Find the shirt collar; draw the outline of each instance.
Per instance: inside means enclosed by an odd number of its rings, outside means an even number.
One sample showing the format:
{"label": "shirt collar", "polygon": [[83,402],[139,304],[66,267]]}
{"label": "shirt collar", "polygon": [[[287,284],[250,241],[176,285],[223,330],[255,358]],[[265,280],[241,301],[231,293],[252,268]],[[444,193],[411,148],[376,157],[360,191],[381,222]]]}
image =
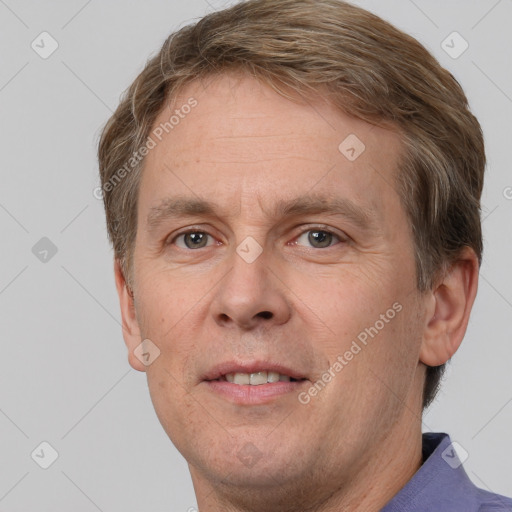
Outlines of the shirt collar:
{"label": "shirt collar", "polygon": [[401,490],[380,512],[438,512],[442,510],[450,510],[450,512],[477,512],[479,508],[479,501],[476,493],[477,489],[468,477],[450,438],[447,433],[424,433],[423,438],[423,464],[408,483]]}

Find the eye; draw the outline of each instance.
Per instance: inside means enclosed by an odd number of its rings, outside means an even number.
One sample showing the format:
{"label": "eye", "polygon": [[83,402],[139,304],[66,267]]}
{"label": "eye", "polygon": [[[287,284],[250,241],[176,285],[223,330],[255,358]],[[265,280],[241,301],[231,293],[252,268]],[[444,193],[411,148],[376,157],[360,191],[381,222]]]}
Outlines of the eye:
{"label": "eye", "polygon": [[297,238],[296,241],[299,245],[305,245],[306,242],[315,248],[326,248],[331,246],[333,241],[341,241],[340,237],[329,231],[321,229],[313,229],[306,231]]}
{"label": "eye", "polygon": [[211,238],[209,234],[201,231],[187,231],[189,232],[182,233],[175,237],[170,243],[176,243],[177,246],[184,249],[197,249],[205,247],[212,244],[214,242],[208,243],[208,239]]}

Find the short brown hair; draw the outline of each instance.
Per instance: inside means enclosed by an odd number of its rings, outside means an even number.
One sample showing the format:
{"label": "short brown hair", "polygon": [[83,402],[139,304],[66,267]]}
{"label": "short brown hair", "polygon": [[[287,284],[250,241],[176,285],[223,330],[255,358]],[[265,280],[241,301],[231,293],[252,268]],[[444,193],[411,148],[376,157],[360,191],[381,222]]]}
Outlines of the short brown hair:
{"label": "short brown hair", "polygon": [[[374,124],[391,125],[402,136],[403,148],[396,185],[413,230],[418,290],[423,291],[430,289],[441,272],[458,257],[462,248],[469,245],[481,261],[483,249],[480,216],[480,201],[483,185],[485,155],[482,131],[477,120],[470,112],[465,94],[456,79],[416,40],[370,12],[340,0],[247,0],[227,9],[210,14],[170,35],[157,55],[150,59],[143,70],[125,93],[115,113],[104,127],[99,144],[98,156],[108,233],[130,288],[132,281],[132,259],[137,227],[137,207],[138,189],[144,158],[127,169],[126,164],[146,142],[155,120],[167,100],[172,100],[184,86],[195,80],[228,71],[247,73],[274,88],[277,92],[290,99],[287,89],[303,94],[328,96],[334,106],[353,116]],[[435,396],[445,365],[427,368],[423,406],[428,406]]]}

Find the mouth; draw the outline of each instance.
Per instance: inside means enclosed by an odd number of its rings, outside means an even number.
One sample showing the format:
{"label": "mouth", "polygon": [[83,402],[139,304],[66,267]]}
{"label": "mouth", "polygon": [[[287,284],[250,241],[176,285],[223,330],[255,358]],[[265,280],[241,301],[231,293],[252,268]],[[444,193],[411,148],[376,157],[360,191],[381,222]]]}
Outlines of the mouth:
{"label": "mouth", "polygon": [[269,383],[282,382],[291,382],[303,380],[307,380],[306,374],[301,370],[288,367],[276,362],[257,360],[252,361],[227,361],[216,365],[203,375],[202,380],[209,381],[225,381],[239,385],[261,385]]}
{"label": "mouth", "polygon": [[302,372],[276,364],[265,362],[241,363],[228,362],[217,366],[204,376],[203,381],[211,392],[233,403],[240,405],[253,405],[269,403],[279,397],[292,393],[298,393],[309,380]]}
{"label": "mouth", "polygon": [[297,382],[305,379],[304,378],[298,379],[285,374],[273,371],[257,371],[259,372],[248,373],[240,372],[223,374],[217,379],[212,379],[216,381],[232,383],[238,385],[245,385],[256,386],[278,382]]}

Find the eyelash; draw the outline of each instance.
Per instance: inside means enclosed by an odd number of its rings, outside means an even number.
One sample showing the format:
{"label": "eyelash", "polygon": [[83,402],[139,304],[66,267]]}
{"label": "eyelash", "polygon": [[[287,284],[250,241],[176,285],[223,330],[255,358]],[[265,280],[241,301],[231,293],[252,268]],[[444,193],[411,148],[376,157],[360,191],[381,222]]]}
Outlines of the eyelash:
{"label": "eyelash", "polygon": [[[319,232],[326,233],[333,236],[340,243],[346,242],[347,238],[342,237],[333,231],[322,226],[318,226],[314,227],[311,227],[301,232],[295,237],[293,245],[297,245],[297,240],[303,235],[309,232]],[[165,245],[170,245],[175,244],[176,240],[188,234],[197,233],[204,234],[210,237],[215,238],[207,232],[203,230],[199,229],[191,229],[179,233],[166,243]],[[328,249],[336,245],[336,243],[326,247],[320,248],[312,247],[308,248],[315,249]],[[191,251],[197,251],[198,249],[194,249],[184,247],[180,247],[180,249]],[[210,246],[200,247],[199,250],[205,248]]]}

